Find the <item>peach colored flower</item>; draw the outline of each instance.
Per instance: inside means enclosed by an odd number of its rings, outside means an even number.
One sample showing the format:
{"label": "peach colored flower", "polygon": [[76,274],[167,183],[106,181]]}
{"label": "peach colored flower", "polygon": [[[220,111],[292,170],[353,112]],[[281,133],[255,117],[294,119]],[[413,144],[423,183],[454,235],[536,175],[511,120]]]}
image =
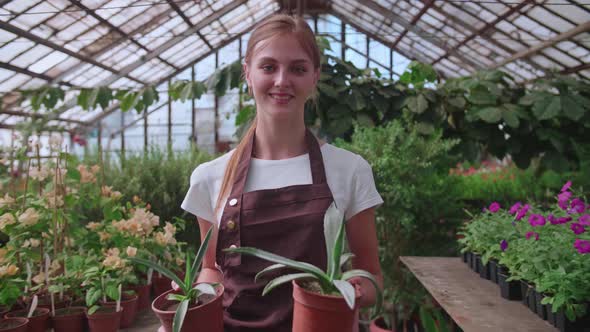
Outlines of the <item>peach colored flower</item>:
{"label": "peach colored flower", "polygon": [[33,208],[28,208],[26,211],[21,214],[18,218],[19,222],[26,226],[31,226],[37,223],[39,219],[39,215],[37,211]]}
{"label": "peach colored flower", "polygon": [[11,213],[6,213],[1,216],[0,217],[0,230],[4,230],[6,226],[11,225],[16,223],[16,221],[14,217]]}
{"label": "peach colored flower", "polygon": [[9,205],[15,204],[16,200],[13,198],[12,198],[7,192],[3,198],[0,198],[0,208],[2,208],[6,206],[11,206]]}
{"label": "peach colored flower", "polygon": [[137,253],[137,248],[129,246],[128,246],[126,250],[126,253],[128,257],[135,257]]}
{"label": "peach colored flower", "polygon": [[36,284],[41,284],[45,282],[45,273],[43,272],[38,273],[40,274],[35,275],[32,279],[32,281]]}
{"label": "peach colored flower", "polygon": [[101,224],[98,222],[89,222],[86,226],[86,228],[93,231],[97,229]]}
{"label": "peach colored flower", "polygon": [[8,276],[12,276],[16,275],[19,269],[14,265],[11,264],[9,265],[0,266],[0,277]]}
{"label": "peach colored flower", "polygon": [[99,232],[98,232],[100,239],[100,241],[105,241],[111,238],[111,235],[109,233],[105,232],[101,232],[103,231]]}

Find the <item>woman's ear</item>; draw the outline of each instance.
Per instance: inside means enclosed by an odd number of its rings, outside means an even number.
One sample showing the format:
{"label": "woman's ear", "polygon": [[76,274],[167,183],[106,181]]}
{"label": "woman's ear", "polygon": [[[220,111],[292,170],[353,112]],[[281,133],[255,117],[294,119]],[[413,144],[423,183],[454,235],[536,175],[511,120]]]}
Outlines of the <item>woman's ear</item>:
{"label": "woman's ear", "polygon": [[246,64],[248,63],[243,63],[243,69],[244,77],[247,83],[248,89],[250,89],[251,85],[250,78],[249,74],[250,74],[248,65]]}
{"label": "woman's ear", "polygon": [[321,74],[321,70],[322,69],[318,68],[314,70],[314,83],[317,85],[318,82]]}

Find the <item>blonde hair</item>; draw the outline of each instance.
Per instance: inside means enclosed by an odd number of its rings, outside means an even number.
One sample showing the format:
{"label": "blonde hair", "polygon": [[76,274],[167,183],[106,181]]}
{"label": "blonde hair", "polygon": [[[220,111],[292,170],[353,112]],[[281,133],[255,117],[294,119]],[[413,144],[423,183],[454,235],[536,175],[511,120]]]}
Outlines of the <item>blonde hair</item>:
{"label": "blonde hair", "polygon": [[[282,14],[278,14],[272,16],[258,24],[252,33],[248,42],[245,57],[245,64],[250,65],[256,47],[259,43],[281,35],[291,34],[298,40],[300,45],[310,58],[315,69],[319,71],[321,57],[319,48],[316,42],[314,33],[306,22],[302,17]],[[225,197],[230,194],[238,164],[246,145],[250,140],[254,134],[257,122],[255,117],[252,122],[251,126],[238,144],[229,161],[223,177],[220,191],[215,208],[215,216],[217,214]],[[251,88],[248,86],[248,92],[251,93]]]}

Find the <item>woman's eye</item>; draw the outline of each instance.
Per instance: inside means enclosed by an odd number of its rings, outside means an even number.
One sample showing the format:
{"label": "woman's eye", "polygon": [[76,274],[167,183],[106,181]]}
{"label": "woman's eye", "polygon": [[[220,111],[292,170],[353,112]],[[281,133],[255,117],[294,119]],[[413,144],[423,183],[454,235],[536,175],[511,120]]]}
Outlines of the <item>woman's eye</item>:
{"label": "woman's eye", "polygon": [[305,73],[306,71],[307,70],[303,67],[295,67],[293,70],[294,72],[299,73]]}
{"label": "woman's eye", "polygon": [[267,72],[269,72],[273,70],[273,66],[271,65],[266,65],[262,66],[262,69]]}

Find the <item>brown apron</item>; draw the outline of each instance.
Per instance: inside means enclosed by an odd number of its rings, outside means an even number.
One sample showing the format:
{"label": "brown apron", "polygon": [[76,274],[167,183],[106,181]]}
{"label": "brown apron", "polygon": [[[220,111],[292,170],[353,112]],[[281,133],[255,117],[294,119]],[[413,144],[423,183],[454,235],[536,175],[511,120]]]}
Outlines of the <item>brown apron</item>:
{"label": "brown apron", "polygon": [[254,142],[254,134],[245,148],[238,164],[234,183],[221,218],[216,255],[217,261],[223,272],[225,292],[223,297],[225,331],[291,331],[293,303],[291,283],[276,288],[263,297],[262,290],[267,282],[278,275],[294,272],[284,269],[255,284],[254,275],[272,263],[251,256],[225,253],[220,250],[232,246],[253,247],[265,250],[288,258],[313,264],[322,269],[326,268],[326,253],[323,226],[324,215],[334,198],[327,183],[324,166],[319,144],[313,134],[307,129],[306,139],[309,155],[313,184],[296,185],[275,189],[261,190],[244,193]]}

